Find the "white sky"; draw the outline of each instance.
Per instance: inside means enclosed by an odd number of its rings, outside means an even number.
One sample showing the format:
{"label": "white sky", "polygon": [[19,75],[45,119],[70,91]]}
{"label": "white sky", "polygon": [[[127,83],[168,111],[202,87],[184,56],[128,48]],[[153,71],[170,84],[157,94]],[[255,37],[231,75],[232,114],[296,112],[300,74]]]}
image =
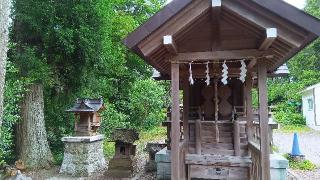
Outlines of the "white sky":
{"label": "white sky", "polygon": [[[303,9],[304,8],[306,4],[306,0],[283,0],[297,7],[298,8]],[[167,0],[167,3],[171,2],[173,0]]]}

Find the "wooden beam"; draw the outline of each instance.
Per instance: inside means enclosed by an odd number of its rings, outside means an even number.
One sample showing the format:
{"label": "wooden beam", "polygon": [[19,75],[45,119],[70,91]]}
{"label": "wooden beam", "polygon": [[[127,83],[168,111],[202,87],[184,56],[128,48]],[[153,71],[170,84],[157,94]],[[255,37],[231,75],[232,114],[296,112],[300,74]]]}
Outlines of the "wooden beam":
{"label": "wooden beam", "polygon": [[[240,4],[244,3],[240,1],[228,0],[224,0],[223,2],[225,8],[233,12],[237,15],[244,19],[250,24],[252,24],[259,27],[263,29],[266,29],[270,27],[276,27],[278,28],[278,32],[279,38],[284,40],[287,43],[295,47],[300,47],[303,43],[304,39],[300,36],[296,34],[286,27],[273,21],[262,14],[255,12],[255,9],[250,9]],[[275,26],[275,22],[277,26]]]}
{"label": "wooden beam", "polygon": [[172,36],[171,35],[167,35],[163,37],[163,44],[168,51],[172,54],[174,55],[178,53],[178,51],[175,43]]}
{"label": "wooden beam", "polygon": [[261,44],[259,48],[259,50],[264,50],[264,51],[270,48],[272,44],[275,40],[277,37],[277,29],[275,28],[267,28],[266,31],[266,36],[262,43]]}
{"label": "wooden beam", "polygon": [[268,132],[269,127],[268,124],[268,105],[267,100],[268,102],[267,91],[267,66],[264,61],[259,61],[258,64],[258,82],[259,104],[259,109],[260,131],[260,155],[262,175],[261,180],[270,180],[270,142]]}
{"label": "wooden beam", "polygon": [[209,10],[211,6],[211,2],[209,1],[193,1],[190,5],[183,9],[182,11],[172,18],[157,30],[155,31],[146,38],[140,43],[139,43],[138,47],[144,56],[148,57],[149,56],[163,45],[162,38],[163,40],[163,36],[170,34],[174,36],[175,36],[180,32],[181,32],[188,27],[197,21],[205,12]]}
{"label": "wooden beam", "polygon": [[[206,74],[205,73],[205,68],[197,68],[196,70],[193,66],[192,73],[194,78],[205,78]],[[220,67],[213,67],[215,68],[210,68],[210,72],[209,76],[212,78],[217,77],[221,77],[222,73],[222,68]],[[241,72],[240,68],[229,68],[228,71],[229,72],[228,75],[230,77],[239,77],[240,72]],[[188,69],[184,68],[183,69],[181,68],[180,73],[180,77],[190,76],[189,75],[189,73]],[[203,66],[205,67],[205,65]],[[184,66],[180,66],[182,67]],[[221,67],[221,64],[220,65]]]}
{"label": "wooden beam", "polygon": [[220,51],[202,52],[182,53],[178,53],[178,55],[173,58],[172,57],[172,61],[177,62],[181,61],[186,62],[199,61],[218,60],[225,60],[244,59],[250,59],[259,57],[264,56],[273,56],[271,52],[272,51],[260,51],[256,49],[246,49],[244,50],[238,50]]}
{"label": "wooden beam", "polygon": [[185,158],[186,160],[186,164],[192,164],[197,165],[201,164],[202,165],[215,166],[219,166],[238,167],[250,167],[250,166],[252,163],[249,157],[239,157],[224,155],[212,155],[206,154],[202,155],[194,154],[187,154]]}
{"label": "wooden beam", "polygon": [[212,14],[211,18],[212,22],[212,50],[218,50],[220,46],[221,42],[220,37],[220,30],[221,12],[221,0],[211,0],[212,2]]}
{"label": "wooden beam", "polygon": [[171,95],[172,100],[171,123],[172,123],[171,128],[171,179],[179,179],[180,174],[179,169],[180,171],[180,153],[179,149],[180,135],[180,110],[179,103],[180,105],[179,98],[179,64],[173,63],[171,65]]}
{"label": "wooden beam", "polygon": [[257,59],[252,59],[248,65],[248,69],[252,69],[256,64],[257,63]]}

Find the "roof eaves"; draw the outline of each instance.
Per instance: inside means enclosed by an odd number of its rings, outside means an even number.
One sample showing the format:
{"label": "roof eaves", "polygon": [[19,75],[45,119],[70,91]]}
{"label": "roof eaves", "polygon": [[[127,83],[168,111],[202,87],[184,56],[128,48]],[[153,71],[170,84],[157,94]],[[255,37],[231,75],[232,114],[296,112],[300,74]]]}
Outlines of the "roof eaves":
{"label": "roof eaves", "polygon": [[309,91],[314,89],[320,87],[320,83],[317,83],[317,84],[310,86],[306,88],[302,91],[301,92],[301,93]]}
{"label": "roof eaves", "polygon": [[295,24],[300,27],[309,31],[317,35],[318,36],[320,36],[320,20],[317,18],[307,13],[302,10],[295,7],[287,3],[282,0],[250,0],[252,1],[263,7],[267,9],[273,13]]}
{"label": "roof eaves", "polygon": [[136,45],[161,26],[175,15],[185,7],[190,4],[193,0],[173,0],[172,2],[168,4],[157,13],[154,15],[142,25],[139,27],[134,31],[127,36],[128,37],[123,40],[123,42],[129,49],[133,49]]}

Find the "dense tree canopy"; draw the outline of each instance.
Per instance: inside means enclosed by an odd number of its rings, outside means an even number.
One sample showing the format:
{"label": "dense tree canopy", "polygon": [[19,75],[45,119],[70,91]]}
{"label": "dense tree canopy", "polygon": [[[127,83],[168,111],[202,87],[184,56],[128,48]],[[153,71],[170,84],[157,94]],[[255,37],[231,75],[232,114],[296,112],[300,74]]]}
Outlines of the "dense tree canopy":
{"label": "dense tree canopy", "polygon": [[[315,84],[320,82],[320,40],[318,39],[313,43],[311,44],[305,49],[299,53],[288,62],[288,66],[290,71],[289,77],[285,78],[280,78],[274,79],[269,81],[269,101],[270,105],[277,105],[276,112],[277,110],[276,117],[279,122],[285,124],[294,124],[305,125],[305,121],[302,116],[301,109],[301,91],[308,86]],[[318,0],[308,0],[306,5],[305,11],[318,18],[320,18],[320,5]]]}
{"label": "dense tree canopy", "polygon": [[[62,145],[60,138],[64,135],[71,134],[73,129],[73,120],[72,116],[64,112],[73,102],[78,97],[88,97],[92,98],[103,97],[106,104],[106,109],[103,115],[104,122],[101,130],[107,134],[115,127],[127,127],[134,128],[139,130],[157,125],[163,119],[165,106],[164,101],[165,91],[164,86],[151,80],[151,68],[142,60],[125,48],[122,43],[122,39],[130,32],[158,10],[164,4],[164,0],[117,0],[113,1],[105,0],[88,1],[68,0],[59,1],[39,0],[13,0],[13,25],[11,29],[11,48],[9,52],[8,74],[6,83],[4,129],[5,134],[0,144],[0,151],[7,156],[0,157],[8,160],[13,159],[13,126],[20,118],[20,103],[30,84],[42,84],[44,88],[45,112],[45,120],[49,143],[53,151],[62,152]],[[141,97],[149,95],[148,101],[142,101]],[[147,106],[143,111],[138,107]]]}

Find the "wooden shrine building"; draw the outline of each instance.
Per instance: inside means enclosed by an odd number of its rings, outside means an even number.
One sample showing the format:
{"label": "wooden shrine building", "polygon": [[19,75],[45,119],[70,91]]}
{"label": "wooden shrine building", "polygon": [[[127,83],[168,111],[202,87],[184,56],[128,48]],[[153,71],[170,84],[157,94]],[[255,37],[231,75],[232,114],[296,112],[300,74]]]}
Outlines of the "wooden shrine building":
{"label": "wooden shrine building", "polygon": [[75,117],[75,125],[74,130],[76,134],[76,135],[80,136],[91,135],[96,135],[97,131],[100,126],[101,117],[100,114],[105,108],[104,105],[103,100],[102,98],[98,99],[79,99],[78,97],[72,108],[71,108],[65,111],[74,113]]}
{"label": "wooden shrine building", "polygon": [[[171,180],[190,179],[253,179],[270,180],[270,142],[268,127],[267,77],[272,75],[278,68],[320,35],[320,21],[300,10],[280,0],[174,0],[132,33],[124,41],[125,45],[156,69],[160,74],[159,79],[171,80],[172,99],[171,124]],[[253,109],[251,92],[252,88],[257,88],[259,96],[259,106],[255,114]],[[183,93],[182,117],[180,113],[179,91]]]}

